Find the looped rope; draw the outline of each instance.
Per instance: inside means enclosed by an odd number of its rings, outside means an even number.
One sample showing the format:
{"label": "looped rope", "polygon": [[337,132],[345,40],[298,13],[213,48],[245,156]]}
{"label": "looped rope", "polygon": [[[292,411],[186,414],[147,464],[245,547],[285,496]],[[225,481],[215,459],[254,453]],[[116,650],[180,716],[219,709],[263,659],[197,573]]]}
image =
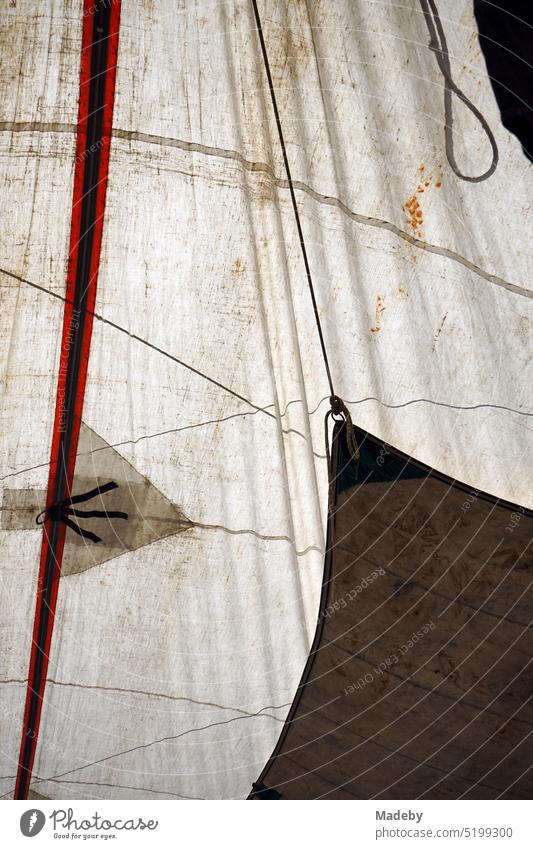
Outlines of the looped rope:
{"label": "looped rope", "polygon": [[118,488],[118,483],[111,481],[101,486],[98,486],[89,492],[70,497],[54,503],[39,514],[36,518],[36,524],[41,525],[47,520],[54,522],[61,522],[80,536],[95,543],[101,542],[101,538],[90,531],[81,528],[79,524],[70,520],[69,515],[78,518],[115,518],[128,519],[128,514],[120,511],[90,510],[89,511],[73,509],[71,505],[85,502],[114,489]]}
{"label": "looped rope", "polygon": [[336,477],[332,468],[330,447],[329,442],[328,422],[330,417],[337,422],[344,422],[345,438],[350,461],[359,459],[359,449],[356,440],[351,416],[349,411],[342,399],[335,395],[330,396],[330,407],[325,416],[325,447],[327,460],[328,474],[328,516],[334,511],[334,504]]}
{"label": "looped rope", "polygon": [[[446,156],[451,167],[456,176],[465,181],[475,183],[483,181],[491,176],[496,169],[499,157],[498,148],[490,126],[483,115],[456,84],[453,79],[446,37],[435,0],[419,0],[430,36],[429,49],[435,53],[438,65],[444,79],[445,141]],[[462,173],[455,159],[453,128],[453,112],[452,93],[458,97],[477,119],[488,139],[492,149],[492,161],[490,167],[482,174],[478,176],[469,176]]]}

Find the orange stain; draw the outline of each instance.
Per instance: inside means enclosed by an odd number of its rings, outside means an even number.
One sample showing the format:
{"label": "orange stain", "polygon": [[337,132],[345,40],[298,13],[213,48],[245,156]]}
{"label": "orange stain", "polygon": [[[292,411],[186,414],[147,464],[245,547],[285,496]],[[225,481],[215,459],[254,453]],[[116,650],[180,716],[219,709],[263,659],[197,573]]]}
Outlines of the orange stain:
{"label": "orange stain", "polygon": [[409,216],[407,222],[413,230],[416,236],[420,236],[419,228],[423,223],[423,211],[415,194],[413,195],[404,203],[403,208]]}
{"label": "orange stain", "polygon": [[381,328],[381,315],[385,310],[384,300],[381,295],[377,295],[376,299],[375,316],[375,322],[374,326],[370,328],[371,333],[376,333],[380,332]]}

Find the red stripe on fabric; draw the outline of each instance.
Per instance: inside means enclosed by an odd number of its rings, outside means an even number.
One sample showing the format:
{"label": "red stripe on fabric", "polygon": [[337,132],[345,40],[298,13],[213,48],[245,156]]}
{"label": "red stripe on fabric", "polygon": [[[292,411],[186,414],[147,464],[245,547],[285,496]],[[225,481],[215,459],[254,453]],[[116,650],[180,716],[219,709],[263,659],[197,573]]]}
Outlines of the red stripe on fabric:
{"label": "red stripe on fabric", "polygon": [[[47,508],[53,503],[59,462],[60,436],[64,412],[63,404],[66,388],[66,363],[74,317],[73,308],[82,214],[84,177],[86,168],[87,130],[89,115],[89,92],[92,50],[94,45],[93,20],[94,0],[84,0],[81,55],[79,100],[69,255],[60,357],[47,496]],[[95,0],[111,5],[105,84],[105,89],[95,222],[93,228],[93,237],[86,313],[83,330],[81,357],[73,410],[68,412],[72,417],[73,424],[67,464],[67,491],[71,492],[73,480],[85,390],[93,321],[102,236],[108,173],[119,35],[120,0]],[[30,760],[26,769],[22,770],[22,759],[28,733],[28,723],[38,650],[37,640],[42,613],[45,566],[48,554],[50,521],[44,522],[28,680],[15,798],[27,798],[35,756],[52,636],[66,530],[66,526],[60,523],[58,540],[55,551],[55,565],[49,607],[49,616],[44,643],[44,660],[40,686],[36,690],[38,694],[37,716],[34,722]]]}

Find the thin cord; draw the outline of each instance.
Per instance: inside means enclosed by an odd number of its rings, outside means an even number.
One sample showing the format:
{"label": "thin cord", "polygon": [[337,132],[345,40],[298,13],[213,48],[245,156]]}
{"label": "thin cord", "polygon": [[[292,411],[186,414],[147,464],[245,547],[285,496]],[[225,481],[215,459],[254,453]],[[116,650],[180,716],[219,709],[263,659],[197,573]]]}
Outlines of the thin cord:
{"label": "thin cord", "polygon": [[[453,79],[446,37],[435,0],[419,0],[430,36],[429,48],[435,53],[438,65],[444,79],[445,141],[446,156],[451,167],[456,176],[465,181],[475,183],[488,179],[495,171],[498,163],[499,155],[498,148],[492,131],[484,116],[455,83]],[[453,116],[452,93],[459,98],[478,120],[490,143],[492,150],[492,161],[490,167],[482,174],[478,176],[469,176],[462,173],[455,159],[453,127]]]}
{"label": "thin cord", "polygon": [[328,475],[328,518],[333,515],[334,510],[337,476],[332,468],[329,441],[328,421],[330,417],[337,421],[343,420],[345,424],[345,437],[350,459],[357,461],[359,457],[359,452],[349,411],[342,400],[335,393],[325,342],[321,325],[313,283],[291,174],[271,72],[260,18],[257,4],[257,0],[252,0],[261,48],[283,157],[299,238],[318,334],[330,391],[330,404],[331,408],[325,416],[325,441]]}
{"label": "thin cord", "polygon": [[270,91],[274,114],[281,146],[283,157],[299,238],[300,245],[302,254],[317,327],[321,348],[331,396],[335,396],[332,379],[316,298],[306,249],[291,173],[278,109],[262,27],[256,0],[252,0],[253,6],[264,63]]}

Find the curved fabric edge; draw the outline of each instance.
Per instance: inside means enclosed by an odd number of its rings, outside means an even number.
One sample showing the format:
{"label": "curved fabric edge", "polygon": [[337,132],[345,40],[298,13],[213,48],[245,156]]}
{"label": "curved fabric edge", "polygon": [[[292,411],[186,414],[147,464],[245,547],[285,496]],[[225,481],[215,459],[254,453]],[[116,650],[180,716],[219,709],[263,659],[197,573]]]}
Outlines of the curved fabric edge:
{"label": "curved fabric edge", "polygon": [[[254,784],[247,800],[262,800],[283,798],[282,794],[265,783],[265,778],[280,753],[294,719],[306,686],[310,681],[325,625],[332,580],[333,546],[332,544],[335,528],[335,520],[339,493],[346,488],[344,477],[352,465],[352,459],[349,455],[344,431],[346,426],[344,422],[337,422],[334,429],[332,443],[330,478],[335,483],[333,504],[328,517],[325,559],[322,586],[315,633],[308,657],[292,703],[274,750]],[[520,505],[501,499],[489,493],[477,490],[430,467],[394,448],[366,431],[354,426],[354,431],[357,444],[360,448],[366,444],[380,457],[384,452],[403,462],[402,477],[431,477],[452,488],[462,491],[471,496],[512,512],[519,512],[523,517],[533,518],[533,511]]]}

